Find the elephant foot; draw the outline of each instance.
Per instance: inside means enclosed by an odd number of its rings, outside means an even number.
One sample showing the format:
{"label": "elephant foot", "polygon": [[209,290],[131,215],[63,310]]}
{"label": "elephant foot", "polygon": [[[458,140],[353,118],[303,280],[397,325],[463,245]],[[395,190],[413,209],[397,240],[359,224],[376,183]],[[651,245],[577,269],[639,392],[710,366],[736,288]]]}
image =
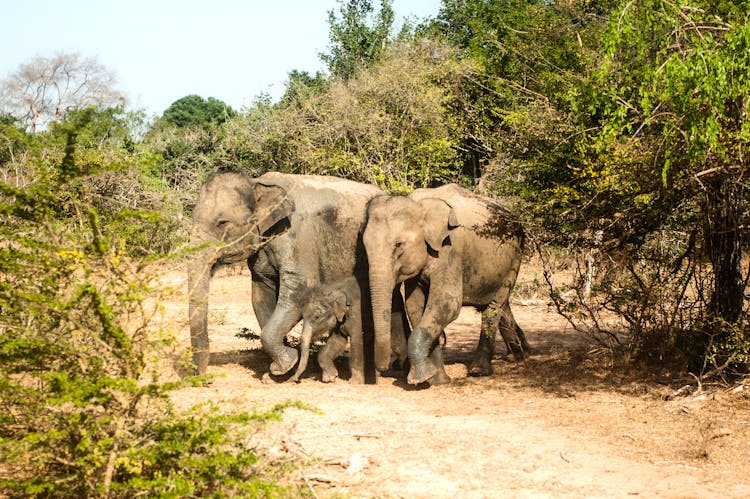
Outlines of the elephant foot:
{"label": "elephant foot", "polygon": [[468,371],[470,376],[488,376],[493,373],[493,369],[490,360],[486,358],[482,357],[483,358],[475,358],[471,364]]}
{"label": "elephant foot", "polygon": [[209,361],[209,351],[196,351],[193,355],[193,361],[194,365],[193,372],[196,375],[204,375],[206,374]]}
{"label": "elephant foot", "polygon": [[526,355],[523,348],[518,343],[514,342],[508,342],[507,345],[509,352],[513,354],[513,359],[517,362],[519,362],[526,359]]}
{"label": "elephant foot", "polygon": [[364,373],[360,371],[355,371],[354,369],[351,373],[351,377],[349,379],[349,384],[356,385],[360,385],[365,383],[365,380]]}
{"label": "elephant foot", "polygon": [[533,354],[533,350],[528,343],[525,338],[522,331],[520,333],[509,339],[504,337],[507,350],[513,355],[515,361],[523,361]]}
{"label": "elephant foot", "polygon": [[427,381],[439,374],[439,371],[432,361],[426,359],[422,362],[418,363],[412,363],[407,379],[407,383],[414,385]]}
{"label": "elephant foot", "polygon": [[521,362],[525,360],[531,352],[529,348],[523,348],[519,345],[514,343],[509,344],[509,349],[513,355],[515,361]]}
{"label": "elephant foot", "polygon": [[325,383],[331,383],[335,381],[338,376],[338,375],[337,371],[329,371],[323,370],[321,377],[321,381]]}
{"label": "elephant foot", "polygon": [[441,385],[450,384],[452,380],[450,376],[443,370],[438,372],[439,373],[429,379],[430,386],[436,386]]}
{"label": "elephant foot", "polygon": [[298,358],[298,353],[296,349],[287,347],[282,347],[281,354],[271,363],[270,368],[271,375],[279,376],[285,374],[291,370],[297,362]]}

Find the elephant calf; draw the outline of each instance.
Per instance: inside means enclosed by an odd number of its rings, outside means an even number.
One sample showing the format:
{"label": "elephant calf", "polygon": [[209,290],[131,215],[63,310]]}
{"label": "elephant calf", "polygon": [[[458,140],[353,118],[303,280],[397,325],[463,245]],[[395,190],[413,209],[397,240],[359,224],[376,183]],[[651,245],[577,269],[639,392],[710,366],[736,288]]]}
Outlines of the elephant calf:
{"label": "elephant calf", "polygon": [[[345,352],[348,336],[350,345],[349,366],[351,371],[350,384],[361,384],[365,382],[365,334],[372,336],[373,332],[366,277],[359,279],[353,275],[335,282],[314,287],[310,289],[302,311],[303,319],[303,328],[300,346],[300,360],[296,371],[291,380],[297,382],[306,369],[309,356],[310,342],[324,338],[326,333],[330,333],[325,345],[318,353],[318,363],[322,369],[322,382],[332,382],[338,375],[334,360]],[[409,330],[404,311],[399,309],[391,318],[392,334],[391,344],[401,366],[405,364],[407,356],[406,343]],[[398,298],[394,297],[394,302],[399,302]]]}
{"label": "elephant calf", "polygon": [[331,284],[321,285],[311,289],[309,298],[303,308],[303,328],[300,346],[300,358],[298,367],[291,380],[297,382],[307,366],[311,341],[322,339],[326,333],[331,333],[325,345],[318,353],[318,363],[322,369],[322,382],[332,382],[337,376],[337,370],[333,363],[335,359],[343,354],[346,347],[348,335],[351,344],[349,362],[351,373],[350,384],[364,384],[364,352],[360,286],[355,277],[351,276]]}

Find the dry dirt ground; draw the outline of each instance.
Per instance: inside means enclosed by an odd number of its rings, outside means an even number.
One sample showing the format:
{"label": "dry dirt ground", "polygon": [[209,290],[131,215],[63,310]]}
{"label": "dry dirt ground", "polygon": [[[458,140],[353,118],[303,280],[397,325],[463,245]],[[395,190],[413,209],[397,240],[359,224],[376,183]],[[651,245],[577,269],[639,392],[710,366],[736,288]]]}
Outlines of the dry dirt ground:
{"label": "dry dirt ground", "polygon": [[[218,274],[212,281],[209,309],[212,354],[209,372],[216,377],[210,386],[183,389],[174,395],[178,407],[211,400],[227,410],[264,410],[284,401],[301,401],[320,410],[287,409],[282,421],[267,426],[264,444],[272,455],[301,459],[304,463],[296,472],[312,496],[412,498],[549,497],[668,497],[673,498],[750,497],[750,384],[698,389],[695,383],[607,367],[607,354],[593,349],[541,300],[513,303],[514,313],[537,353],[524,364],[510,362],[499,343],[492,377],[468,378],[466,367],[478,336],[479,315],[467,308],[447,331],[446,363],[452,384],[417,390],[397,378],[382,378],[378,385],[351,386],[342,379],[333,384],[321,384],[316,362],[312,360],[300,384],[262,381],[269,363],[256,342],[236,337],[242,328],[260,331],[250,308],[250,272],[236,269]],[[179,337],[188,338],[185,273],[174,271],[163,278],[178,290],[166,306],[167,318]]]}

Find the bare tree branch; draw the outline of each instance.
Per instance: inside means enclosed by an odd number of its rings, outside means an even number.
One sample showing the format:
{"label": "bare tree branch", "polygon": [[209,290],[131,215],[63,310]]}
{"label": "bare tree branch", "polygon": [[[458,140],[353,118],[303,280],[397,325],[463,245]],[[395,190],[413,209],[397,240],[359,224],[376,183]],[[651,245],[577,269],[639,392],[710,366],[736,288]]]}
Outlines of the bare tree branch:
{"label": "bare tree branch", "polygon": [[77,110],[92,106],[113,106],[124,102],[124,96],[120,91],[115,89],[116,79],[112,72],[94,58],[84,58],[78,53],[66,53],[60,52],[51,57],[36,56],[28,62],[23,64],[13,73],[0,83],[0,112],[10,114],[26,124],[29,130],[33,132],[48,125],[51,121],[60,121],[68,110]]}

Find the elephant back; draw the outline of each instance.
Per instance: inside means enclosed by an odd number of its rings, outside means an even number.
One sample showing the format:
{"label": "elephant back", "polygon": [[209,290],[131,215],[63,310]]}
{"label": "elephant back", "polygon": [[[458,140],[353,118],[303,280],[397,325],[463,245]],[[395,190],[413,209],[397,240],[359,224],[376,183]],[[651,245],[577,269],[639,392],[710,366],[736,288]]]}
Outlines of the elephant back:
{"label": "elephant back", "polygon": [[367,202],[372,198],[383,193],[377,186],[357,182],[332,176],[287,174],[276,172],[269,172],[255,179],[259,182],[276,184],[284,188],[295,203],[299,214],[305,216],[317,214],[321,212],[334,210],[338,212],[338,216],[363,220]]}
{"label": "elephant back", "polygon": [[323,283],[338,280],[362,268],[364,264],[364,251],[360,239],[360,232],[365,219],[367,205],[371,198],[384,194],[378,187],[332,176],[310,175],[297,175],[271,172],[255,179],[259,182],[272,183],[285,189],[296,208],[290,219],[290,231],[285,237],[271,243],[271,251],[287,255],[292,265],[315,270],[314,280]]}
{"label": "elephant back", "polygon": [[484,238],[499,239],[505,240],[509,237],[516,238],[522,245],[524,237],[522,226],[509,210],[497,200],[477,194],[455,184],[448,184],[435,188],[424,188],[415,190],[409,197],[418,201],[428,198],[435,198],[443,200],[452,207],[461,226],[473,233]]}

